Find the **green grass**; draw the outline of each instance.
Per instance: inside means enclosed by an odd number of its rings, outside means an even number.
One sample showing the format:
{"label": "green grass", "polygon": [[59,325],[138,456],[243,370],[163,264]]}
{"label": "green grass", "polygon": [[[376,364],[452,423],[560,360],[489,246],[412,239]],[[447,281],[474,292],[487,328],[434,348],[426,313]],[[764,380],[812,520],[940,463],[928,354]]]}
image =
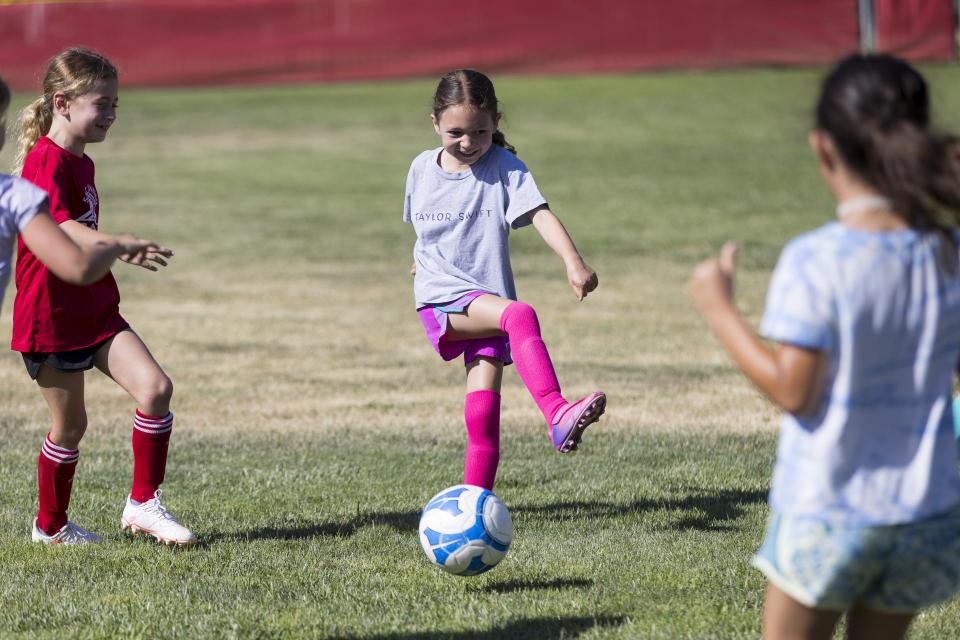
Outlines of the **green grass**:
{"label": "green grass", "polygon": [[[416,538],[418,511],[433,490],[456,481],[462,449],[455,438],[389,435],[337,428],[295,447],[281,435],[248,435],[223,451],[210,438],[183,436],[171,473],[178,513],[197,526],[201,547],[175,553],[144,542],[126,542],[117,531],[117,488],[125,485],[128,455],[120,438],[89,443],[73,509],[90,526],[109,533],[107,545],[86,549],[49,549],[32,546],[22,533],[26,507],[34,498],[28,471],[35,457],[33,438],[21,437],[4,457],[3,476],[22,479],[6,485],[0,560],[11,579],[1,589],[0,629],[26,637],[48,627],[71,636],[216,637],[235,631],[240,637],[374,637],[467,636],[475,631],[534,638],[572,636],[591,630],[616,637],[675,636],[678,607],[687,612],[684,626],[694,638],[713,635],[722,616],[730,628],[747,635],[755,626],[761,580],[742,566],[762,526],[766,458],[752,452],[771,449],[770,437],[640,437],[623,446],[622,439],[597,432],[590,454],[567,460],[549,454],[544,437],[508,436],[499,492],[509,500],[518,536],[506,561],[492,573],[473,579],[452,578],[426,565]],[[599,459],[622,470],[615,478],[597,471]]]}
{"label": "green grass", "polygon": [[[429,349],[412,309],[409,266],[413,232],[400,221],[404,177],[413,155],[436,143],[427,116],[433,80],[309,87],[121,92],[121,117],[106,143],[87,149],[97,164],[104,230],[134,232],[163,241],[178,251],[172,266],[157,275],[117,266],[125,313],[174,380],[176,424],[165,488],[170,507],[203,541],[193,550],[177,551],[123,538],[116,529],[130,474],[129,429],[132,401],[99,374],[88,375],[89,430],[83,444],[70,516],[108,537],[108,544],[81,550],[31,546],[27,530],[35,508],[35,459],[48,422],[45,406],[14,353],[0,359],[0,637],[249,638],[757,638],[764,579],[747,564],[763,533],[778,414],[737,375],[694,314],[682,289],[692,263],[732,236],[744,245],[738,289],[743,310],[756,321],[770,268],[787,238],[831,218],[832,206],[804,144],[819,71],[759,70],[700,74],[495,79],[507,118],[504,129],[601,280],[601,288],[581,305],[572,301],[558,261],[530,229],[511,239],[520,295],[537,308],[564,387],[571,395],[600,387],[611,396],[608,413],[573,457],[553,454],[533,404],[511,371],[505,379],[502,460],[496,489],[513,514],[517,537],[504,563],[488,574],[470,580],[447,576],[427,564],[416,540],[417,513],[429,496],[461,479],[463,368],[441,362]],[[953,67],[926,68],[943,122],[959,129],[960,71]],[[960,637],[960,604],[927,611],[915,625],[915,638]],[[12,288],[0,321],[0,335],[8,335]]]}

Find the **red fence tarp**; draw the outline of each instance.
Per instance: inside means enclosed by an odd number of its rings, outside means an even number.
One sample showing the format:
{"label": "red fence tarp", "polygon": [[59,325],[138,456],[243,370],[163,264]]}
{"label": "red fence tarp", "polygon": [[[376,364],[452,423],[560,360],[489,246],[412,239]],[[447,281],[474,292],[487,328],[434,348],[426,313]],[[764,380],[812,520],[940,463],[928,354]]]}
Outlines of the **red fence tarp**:
{"label": "red fence tarp", "polygon": [[812,64],[828,62],[859,48],[857,0],[516,0],[486,0],[469,4],[431,0],[115,0],[94,2],[0,3],[0,73],[17,88],[36,89],[47,58],[67,46],[82,45],[100,50],[120,66],[125,85],[182,85],[349,80],[437,74],[455,67],[472,66],[491,71],[540,72],[625,71],[670,68],[704,68],[761,63]]}
{"label": "red fence tarp", "polygon": [[0,6],[0,72],[16,87],[36,87],[45,60],[63,47],[80,44],[101,50],[120,66],[125,85],[181,85],[362,79],[436,74],[457,66],[473,66],[493,71],[542,72],[620,71],[674,67],[712,67],[753,63],[819,63],[857,48],[856,0],[670,0],[489,0],[466,4],[429,0],[121,0],[110,2],[31,3]]}
{"label": "red fence tarp", "polygon": [[877,49],[912,59],[937,60],[954,60],[957,45],[954,9],[954,0],[873,0],[876,19],[876,43]]}

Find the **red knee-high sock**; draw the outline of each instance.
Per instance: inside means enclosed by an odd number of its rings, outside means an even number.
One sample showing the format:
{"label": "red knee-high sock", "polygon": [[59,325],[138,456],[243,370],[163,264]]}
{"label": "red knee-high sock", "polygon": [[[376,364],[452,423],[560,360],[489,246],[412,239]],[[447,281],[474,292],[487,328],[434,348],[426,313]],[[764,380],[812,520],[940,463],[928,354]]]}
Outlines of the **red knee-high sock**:
{"label": "red knee-high sock", "polygon": [[79,450],[61,447],[53,443],[48,433],[41,449],[38,459],[38,484],[39,506],[37,517],[37,527],[49,536],[56,533],[67,523],[67,514],[75,471],[79,457]]}
{"label": "red knee-high sock", "polygon": [[535,310],[526,303],[514,301],[504,309],[500,319],[500,327],[508,335],[512,357],[518,373],[548,423],[552,423],[555,413],[567,403],[560,391],[560,386],[545,344],[541,336],[539,323]]}
{"label": "red knee-high sock", "polygon": [[464,467],[464,483],[479,486],[489,490],[493,489],[499,458],[500,394],[489,390],[480,390],[466,394],[464,413],[468,439]]}
{"label": "red knee-high sock", "polygon": [[152,499],[164,478],[169,441],[173,424],[173,414],[169,413],[162,417],[145,415],[138,408],[135,416],[132,443],[134,458],[134,469],[131,499],[138,502],[142,502]]}

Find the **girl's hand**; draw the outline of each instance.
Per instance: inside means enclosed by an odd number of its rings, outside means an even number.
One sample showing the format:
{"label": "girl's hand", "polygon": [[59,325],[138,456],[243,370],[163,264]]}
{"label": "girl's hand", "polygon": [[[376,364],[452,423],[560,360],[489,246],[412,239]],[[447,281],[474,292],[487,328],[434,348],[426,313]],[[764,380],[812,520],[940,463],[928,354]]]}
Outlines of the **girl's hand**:
{"label": "girl's hand", "polygon": [[578,259],[567,264],[567,273],[568,281],[578,301],[582,301],[588,294],[596,289],[598,285],[598,278],[596,272],[582,261]]}
{"label": "girl's hand", "polygon": [[158,266],[167,266],[166,258],[170,258],[174,255],[173,251],[164,246],[148,240],[141,239],[131,235],[116,236],[117,245],[122,251],[119,259],[130,264],[144,268],[151,271],[158,271]]}
{"label": "girl's hand", "polygon": [[410,275],[415,277],[417,269],[416,267],[416,263],[414,262],[411,267],[410,270]]}
{"label": "girl's hand", "polygon": [[708,316],[714,312],[725,307],[733,306],[734,296],[734,278],[735,274],[737,245],[733,242],[728,241],[722,247],[718,257],[707,259],[695,267],[688,284],[688,290],[695,304],[702,314]]}

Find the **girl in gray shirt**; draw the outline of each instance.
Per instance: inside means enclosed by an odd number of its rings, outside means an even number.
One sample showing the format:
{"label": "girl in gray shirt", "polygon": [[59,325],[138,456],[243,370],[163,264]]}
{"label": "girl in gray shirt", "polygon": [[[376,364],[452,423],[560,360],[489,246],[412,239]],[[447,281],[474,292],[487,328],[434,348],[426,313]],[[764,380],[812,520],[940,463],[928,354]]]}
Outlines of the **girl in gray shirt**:
{"label": "girl in gray shirt", "polygon": [[443,76],[434,95],[432,121],[443,146],[417,155],[408,172],[403,220],[413,225],[417,238],[414,250],[414,294],[416,306],[430,342],[445,361],[463,354],[467,373],[465,416],[468,438],[463,482],[492,490],[499,460],[500,392],[503,366],[512,362],[547,421],[553,446],[562,454],[576,449],[585,428],[598,419],[605,409],[606,397],[599,390],[573,403],[563,397],[533,308],[517,299],[508,248],[508,231],[532,224],[551,248],[564,260],[569,283],[579,301],[598,286],[597,275],[583,260],[562,224],[549,209],[530,172],[497,128],[501,116],[492,81],[479,71],[460,69]]}

